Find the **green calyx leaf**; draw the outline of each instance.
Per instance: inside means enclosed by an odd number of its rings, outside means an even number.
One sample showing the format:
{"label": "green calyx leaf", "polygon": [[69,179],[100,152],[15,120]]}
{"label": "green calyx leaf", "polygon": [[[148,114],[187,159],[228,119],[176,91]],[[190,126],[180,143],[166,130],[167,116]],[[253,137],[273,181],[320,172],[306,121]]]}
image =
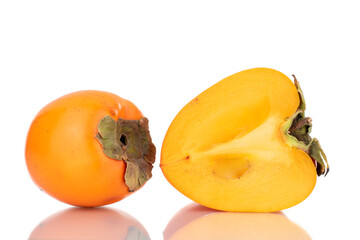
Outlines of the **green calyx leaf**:
{"label": "green calyx leaf", "polygon": [[119,118],[116,122],[111,116],[107,116],[100,120],[98,127],[98,133],[96,137],[102,145],[105,155],[115,160],[122,160],[126,162],[125,179],[125,183],[128,187],[130,192],[136,191],[138,189],[148,180],[152,177],[151,171],[153,167],[152,165],[155,161],[155,157],[156,149],[151,140],[148,125],[148,118],[143,117],[138,120],[128,120]]}
{"label": "green calyx leaf", "polygon": [[299,106],[296,112],[284,122],[281,130],[286,141],[291,147],[295,147],[300,149],[304,151],[315,161],[316,165],[317,175],[319,176],[323,175],[326,176],[329,171],[329,165],[325,153],[321,147],[319,142],[316,138],[312,139],[310,135],[311,130],[312,126],[311,118],[305,116],[305,112],[304,114],[306,108],[304,96],[299,84],[295,76],[293,75],[294,79],[294,83],[297,89],[299,95],[300,101]]}

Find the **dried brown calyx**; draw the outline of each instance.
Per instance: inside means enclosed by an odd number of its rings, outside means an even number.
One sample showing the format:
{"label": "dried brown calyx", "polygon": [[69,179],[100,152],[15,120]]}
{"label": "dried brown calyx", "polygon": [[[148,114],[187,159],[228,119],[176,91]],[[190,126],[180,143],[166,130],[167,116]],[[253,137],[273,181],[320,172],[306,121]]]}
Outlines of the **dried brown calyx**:
{"label": "dried brown calyx", "polygon": [[116,122],[111,116],[107,116],[100,120],[98,127],[98,133],[96,137],[102,145],[104,153],[109,157],[116,160],[122,160],[126,162],[125,179],[125,184],[129,187],[129,192],[133,192],[140,188],[144,183],[152,177],[152,173],[151,173],[155,159],[156,148],[155,147],[151,140],[148,124],[148,118],[143,117],[138,120],[128,120],[119,118]]}
{"label": "dried brown calyx", "polygon": [[282,132],[285,139],[287,143],[291,146],[301,149],[307,153],[315,162],[318,177],[322,175],[326,176],[329,171],[329,165],[325,154],[323,150],[320,145],[319,141],[315,138],[311,138],[310,134],[312,126],[311,118],[305,116],[305,112],[304,114],[306,108],[304,96],[299,84],[295,76],[293,75],[294,79],[294,83],[297,89],[299,95],[300,101],[299,107],[295,113],[290,117],[286,120],[282,127]]}

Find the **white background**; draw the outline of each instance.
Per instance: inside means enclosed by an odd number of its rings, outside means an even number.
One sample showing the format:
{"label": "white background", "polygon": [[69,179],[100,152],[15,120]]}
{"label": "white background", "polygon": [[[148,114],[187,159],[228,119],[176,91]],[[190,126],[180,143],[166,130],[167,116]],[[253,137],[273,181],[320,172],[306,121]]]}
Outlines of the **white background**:
{"label": "white background", "polygon": [[360,239],[358,227],[359,205],[359,187],[358,170],[360,166],[359,147],[359,68],[360,44],[359,29],[360,18],[356,1],[129,1],[37,1],[2,0],[0,4],[0,40],[1,166],[0,170],[1,198],[1,236],[5,239],[27,239],[37,224],[52,214],[71,207],[48,196],[37,188],[30,178],[25,165],[24,149],[27,130],[36,113],[47,103],[67,93],[79,90],[94,89],[109,91],[134,102],[149,119],[152,136],[158,151],[152,179],[139,191],[127,198],[110,206],[128,213],[142,223],[153,240],[162,239],[162,233],[172,216],[191,201],[176,190],[167,182],[159,168],[159,155],[163,138],[170,123],[180,109],[189,101],[211,85],[232,74],[253,67],[268,67],[276,69],[288,75],[295,74],[300,82],[307,102],[307,115],[313,118],[313,135],[318,138],[327,154],[331,169],[328,176],[319,178],[313,193],[302,203],[282,212],[292,221],[299,225],[314,239]]}

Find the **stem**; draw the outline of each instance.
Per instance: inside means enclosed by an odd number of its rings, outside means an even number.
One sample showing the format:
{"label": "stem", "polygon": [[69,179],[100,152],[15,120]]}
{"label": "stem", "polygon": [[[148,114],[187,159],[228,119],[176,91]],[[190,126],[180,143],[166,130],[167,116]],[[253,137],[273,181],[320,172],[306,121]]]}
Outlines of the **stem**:
{"label": "stem", "polygon": [[293,75],[294,79],[294,83],[297,89],[299,95],[300,101],[299,106],[296,112],[290,117],[286,120],[282,126],[281,131],[285,139],[289,146],[298,148],[306,152],[315,162],[318,177],[322,175],[326,176],[329,171],[329,165],[325,153],[321,147],[319,142],[316,138],[312,139],[310,135],[311,130],[312,126],[312,121],[310,117],[305,117],[305,112],[304,114],[306,108],[304,96],[299,84],[295,76]]}
{"label": "stem", "polygon": [[151,140],[148,125],[148,119],[144,117],[137,120],[128,120],[120,118],[116,121],[109,116],[105,116],[98,124],[98,133],[96,137],[102,145],[104,153],[109,157],[116,160],[122,160],[126,162],[125,179],[125,184],[129,187],[129,192],[133,192],[140,188],[144,183],[152,177],[152,165],[155,161],[155,154],[156,150],[154,145]]}

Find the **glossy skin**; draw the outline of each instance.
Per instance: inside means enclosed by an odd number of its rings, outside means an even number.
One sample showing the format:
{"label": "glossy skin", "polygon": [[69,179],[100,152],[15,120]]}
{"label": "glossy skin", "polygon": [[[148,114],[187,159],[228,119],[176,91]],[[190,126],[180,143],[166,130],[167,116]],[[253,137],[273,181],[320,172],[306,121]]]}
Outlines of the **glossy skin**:
{"label": "glossy skin", "polygon": [[116,202],[130,194],[124,180],[125,162],[108,158],[103,152],[102,146],[96,138],[98,122],[107,115],[116,120],[120,118],[127,119],[140,119],[143,115],[134,104],[111,93],[99,91],[79,91],[64,96],[46,105],[37,115],[31,125],[26,142],[26,162],[30,175],[39,188],[60,201],[73,205],[85,207],[91,207],[104,205]]}
{"label": "glossy skin", "polygon": [[208,89],[191,101],[180,111],[171,124],[167,132],[162,146],[160,166],[167,180],[177,189],[187,197],[205,206],[219,210],[243,212],[266,212],[279,211],[295,205],[303,201],[312,191],[317,180],[316,169],[312,160],[304,151],[290,146],[286,143],[280,128],[287,118],[294,114],[300,103],[296,87],[288,77],[275,70],[263,68],[256,68],[237,73],[224,79]]}

